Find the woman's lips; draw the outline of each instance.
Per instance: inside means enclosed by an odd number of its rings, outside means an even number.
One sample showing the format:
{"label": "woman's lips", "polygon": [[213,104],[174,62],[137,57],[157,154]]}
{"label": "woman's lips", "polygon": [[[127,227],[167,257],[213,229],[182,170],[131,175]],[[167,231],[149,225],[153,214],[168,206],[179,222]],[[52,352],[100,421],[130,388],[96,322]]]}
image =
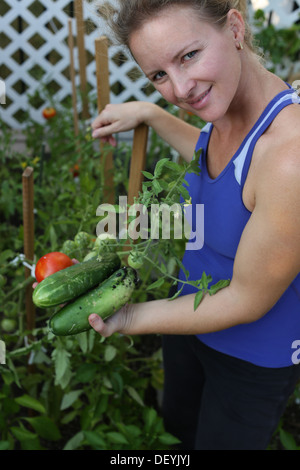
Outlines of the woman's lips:
{"label": "woman's lips", "polygon": [[210,87],[210,88],[200,95],[198,98],[188,102],[186,103],[193,108],[198,109],[199,107],[202,108],[206,103],[208,99],[209,98],[207,98],[210,93],[212,87]]}

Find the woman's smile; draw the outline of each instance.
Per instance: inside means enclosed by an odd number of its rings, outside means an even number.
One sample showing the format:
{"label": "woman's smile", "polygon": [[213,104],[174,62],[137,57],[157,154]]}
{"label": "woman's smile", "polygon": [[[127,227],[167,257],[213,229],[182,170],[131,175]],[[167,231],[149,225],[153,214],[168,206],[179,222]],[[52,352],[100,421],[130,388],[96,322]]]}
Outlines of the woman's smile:
{"label": "woman's smile", "polygon": [[198,98],[193,98],[192,100],[188,100],[187,99],[186,104],[190,106],[194,109],[196,110],[200,109],[204,106],[205,106],[209,98],[208,98],[210,93],[212,89],[212,86],[210,86],[204,93],[200,94]]}

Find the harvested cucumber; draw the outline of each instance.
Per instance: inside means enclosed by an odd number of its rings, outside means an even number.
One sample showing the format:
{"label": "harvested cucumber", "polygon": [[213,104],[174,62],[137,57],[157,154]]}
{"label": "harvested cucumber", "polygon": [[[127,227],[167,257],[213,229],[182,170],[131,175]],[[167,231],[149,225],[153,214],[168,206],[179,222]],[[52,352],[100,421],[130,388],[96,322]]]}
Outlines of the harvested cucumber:
{"label": "harvested cucumber", "polygon": [[88,320],[89,314],[96,313],[104,319],[108,317],[118,310],[128,302],[137,284],[137,275],[135,270],[129,267],[125,267],[118,270],[98,286],[65,306],[51,317],[49,324],[50,331],[57,336],[64,336],[77,334],[89,330],[91,327]]}
{"label": "harvested cucumber", "polygon": [[36,286],[33,292],[33,301],[36,306],[43,308],[53,307],[65,303],[78,297],[99,284],[120,268],[121,263],[119,257],[113,253],[107,253],[98,258],[94,258],[84,262],[76,264],[55,273],[46,278]]}

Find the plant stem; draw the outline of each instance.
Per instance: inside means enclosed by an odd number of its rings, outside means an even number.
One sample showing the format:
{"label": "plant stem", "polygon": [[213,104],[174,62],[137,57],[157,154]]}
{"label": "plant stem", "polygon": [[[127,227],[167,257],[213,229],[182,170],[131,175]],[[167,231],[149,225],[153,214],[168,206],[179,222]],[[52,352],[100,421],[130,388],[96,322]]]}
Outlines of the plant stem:
{"label": "plant stem", "polygon": [[5,300],[20,290],[21,290],[31,283],[32,283],[36,280],[34,278],[30,276],[26,280],[19,284],[9,292],[6,294],[4,298]]}

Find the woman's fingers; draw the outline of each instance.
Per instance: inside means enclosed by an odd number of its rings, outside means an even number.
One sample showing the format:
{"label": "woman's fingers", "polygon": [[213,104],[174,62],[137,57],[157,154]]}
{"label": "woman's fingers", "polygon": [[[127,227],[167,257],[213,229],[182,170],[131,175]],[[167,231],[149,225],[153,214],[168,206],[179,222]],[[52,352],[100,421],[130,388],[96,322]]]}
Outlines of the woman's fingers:
{"label": "woman's fingers", "polygon": [[104,337],[108,337],[115,333],[116,331],[114,322],[110,321],[109,323],[109,319],[105,322],[103,321],[101,317],[96,314],[91,314],[89,317],[89,322],[93,329],[102,336]]}
{"label": "woman's fingers", "polygon": [[110,336],[114,333],[117,332],[125,334],[128,334],[132,318],[132,313],[134,308],[133,304],[125,304],[121,309],[104,321],[101,317],[96,314],[92,313],[89,317],[89,322],[93,329],[101,335],[101,336],[106,337]]}

